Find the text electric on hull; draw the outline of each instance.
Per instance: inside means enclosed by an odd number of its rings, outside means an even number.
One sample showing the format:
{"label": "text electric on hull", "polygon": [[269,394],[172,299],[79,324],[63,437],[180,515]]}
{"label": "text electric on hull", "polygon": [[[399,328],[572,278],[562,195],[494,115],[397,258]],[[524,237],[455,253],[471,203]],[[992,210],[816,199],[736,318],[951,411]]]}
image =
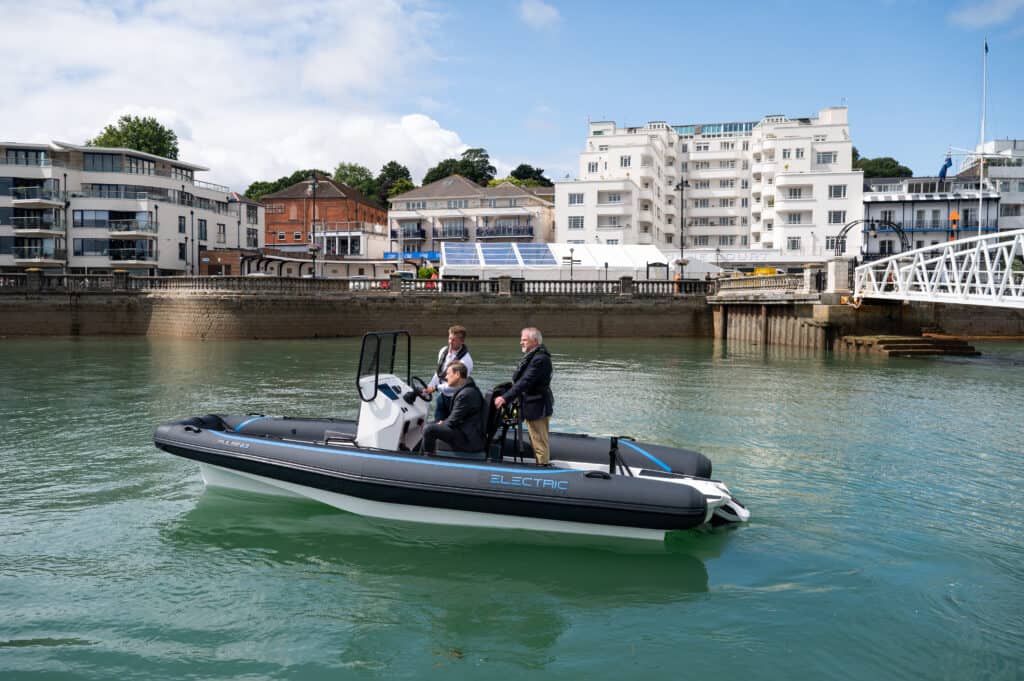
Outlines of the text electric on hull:
{"label": "text electric on hull", "polygon": [[[633,442],[628,438],[552,433],[550,437],[552,468],[532,464],[532,449],[521,429],[515,408],[493,409],[491,392],[485,394],[486,449],[480,452],[424,456],[412,451],[421,438],[427,417],[427,403],[420,379],[411,377],[409,366],[411,339],[406,332],[369,333],[363,339],[357,383],[362,402],[358,421],[241,415],[210,415],[179,420],[160,426],[153,437],[157,448],[198,462],[206,484],[313,499],[359,515],[426,523],[546,531],[661,540],[667,531],[749,520],[749,513],[720,481],[710,479],[712,463],[701,453],[659,445]],[[404,380],[394,373],[399,354],[407,360]]]}

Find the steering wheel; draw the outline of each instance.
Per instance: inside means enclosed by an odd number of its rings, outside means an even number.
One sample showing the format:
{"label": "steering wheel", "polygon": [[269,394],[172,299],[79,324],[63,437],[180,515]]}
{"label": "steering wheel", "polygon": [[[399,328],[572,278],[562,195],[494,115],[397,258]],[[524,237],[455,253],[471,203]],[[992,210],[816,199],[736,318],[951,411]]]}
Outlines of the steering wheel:
{"label": "steering wheel", "polygon": [[415,396],[423,400],[428,403],[432,401],[433,394],[425,392],[427,385],[422,379],[414,375],[411,379],[411,389]]}

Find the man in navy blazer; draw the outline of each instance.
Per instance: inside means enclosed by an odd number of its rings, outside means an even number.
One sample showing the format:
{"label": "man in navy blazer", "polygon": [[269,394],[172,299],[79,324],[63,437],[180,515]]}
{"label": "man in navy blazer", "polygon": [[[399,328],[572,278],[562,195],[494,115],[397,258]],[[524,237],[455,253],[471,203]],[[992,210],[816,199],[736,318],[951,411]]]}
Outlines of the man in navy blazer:
{"label": "man in navy blazer", "polygon": [[550,387],[553,371],[550,353],[544,345],[541,331],[534,327],[527,327],[521,331],[520,346],[524,355],[514,374],[512,387],[494,400],[495,408],[500,408],[518,397],[522,398],[521,413],[527,425],[528,431],[538,465],[550,466],[549,432],[549,423],[553,410],[554,398]]}

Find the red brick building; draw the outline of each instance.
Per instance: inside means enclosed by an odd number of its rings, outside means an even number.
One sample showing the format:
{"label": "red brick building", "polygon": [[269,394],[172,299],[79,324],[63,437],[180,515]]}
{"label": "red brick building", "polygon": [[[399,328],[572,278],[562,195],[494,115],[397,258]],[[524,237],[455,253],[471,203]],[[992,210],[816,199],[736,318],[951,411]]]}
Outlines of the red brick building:
{"label": "red brick building", "polygon": [[266,247],[287,251],[308,251],[313,236],[312,229],[315,219],[316,237],[320,252],[330,255],[363,255],[367,253],[366,234],[374,233],[373,225],[386,225],[388,212],[355,189],[320,175],[317,181],[315,196],[315,217],[314,208],[313,181],[308,179],[279,191],[264,196],[261,200],[266,207]]}

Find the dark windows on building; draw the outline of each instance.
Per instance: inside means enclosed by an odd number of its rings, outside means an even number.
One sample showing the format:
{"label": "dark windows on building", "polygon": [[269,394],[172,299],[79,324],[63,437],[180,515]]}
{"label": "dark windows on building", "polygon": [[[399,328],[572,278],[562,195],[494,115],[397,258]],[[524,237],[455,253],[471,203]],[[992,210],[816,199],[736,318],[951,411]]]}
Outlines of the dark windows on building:
{"label": "dark windows on building", "polygon": [[198,227],[198,240],[203,241],[207,240],[208,237],[207,232],[207,219],[197,219]]}
{"label": "dark windows on building", "polygon": [[178,216],[178,232],[182,234],[186,234],[186,220],[185,216]]}
{"label": "dark windows on building", "polygon": [[122,168],[122,159],[120,155],[114,154],[92,153],[84,153],[83,164],[83,169],[87,171],[121,172]]}

